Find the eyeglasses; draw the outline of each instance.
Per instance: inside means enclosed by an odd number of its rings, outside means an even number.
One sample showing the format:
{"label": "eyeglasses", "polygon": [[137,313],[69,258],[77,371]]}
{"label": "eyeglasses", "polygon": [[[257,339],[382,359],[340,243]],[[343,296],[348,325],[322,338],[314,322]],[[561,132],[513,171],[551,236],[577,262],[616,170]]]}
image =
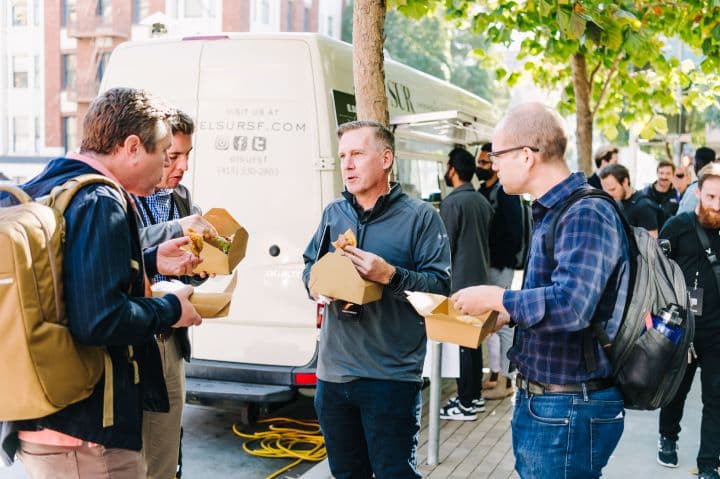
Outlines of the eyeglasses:
{"label": "eyeglasses", "polygon": [[494,160],[501,156],[501,155],[526,148],[534,152],[539,152],[540,150],[539,148],[525,145],[520,146],[509,148],[504,150],[496,151],[488,153],[488,157],[492,160]]}
{"label": "eyeglasses", "polygon": [[676,175],[675,175],[677,179],[682,179],[686,176],[685,175],[684,173],[676,173]]}

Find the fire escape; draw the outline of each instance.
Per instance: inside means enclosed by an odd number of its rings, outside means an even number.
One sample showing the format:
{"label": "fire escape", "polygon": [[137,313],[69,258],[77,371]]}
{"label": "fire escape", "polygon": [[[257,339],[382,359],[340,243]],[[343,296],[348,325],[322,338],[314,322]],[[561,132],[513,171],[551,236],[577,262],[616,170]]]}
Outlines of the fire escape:
{"label": "fire escape", "polygon": [[78,131],[89,104],[97,95],[101,78],[111,51],[120,43],[129,39],[132,15],[131,7],[132,3],[126,0],[77,0],[76,9],[76,21],[66,27],[68,36],[77,40],[77,73],[76,94]]}

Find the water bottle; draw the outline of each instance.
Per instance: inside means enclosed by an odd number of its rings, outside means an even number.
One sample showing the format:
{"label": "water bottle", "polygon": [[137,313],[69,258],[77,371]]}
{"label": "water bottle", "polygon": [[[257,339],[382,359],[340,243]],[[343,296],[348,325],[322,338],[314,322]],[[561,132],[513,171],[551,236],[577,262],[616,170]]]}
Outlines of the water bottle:
{"label": "water bottle", "polygon": [[653,328],[663,335],[675,344],[679,344],[682,338],[683,331],[680,327],[682,320],[679,306],[675,304],[670,304],[659,312],[659,315],[652,315],[652,320]]}

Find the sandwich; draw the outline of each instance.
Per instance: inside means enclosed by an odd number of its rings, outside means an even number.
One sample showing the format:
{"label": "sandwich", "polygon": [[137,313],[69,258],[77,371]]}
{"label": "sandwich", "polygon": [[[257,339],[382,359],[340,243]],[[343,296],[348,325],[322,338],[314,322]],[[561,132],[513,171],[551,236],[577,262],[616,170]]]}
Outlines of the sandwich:
{"label": "sandwich", "polygon": [[194,256],[199,256],[204,246],[203,235],[196,233],[192,228],[188,228],[188,236],[190,239],[190,250]]}
{"label": "sandwich", "polygon": [[337,250],[345,251],[344,250],[347,246],[351,246],[355,247],[357,245],[357,241],[355,235],[351,229],[347,229],[344,233],[339,234],[337,240],[331,243]]}

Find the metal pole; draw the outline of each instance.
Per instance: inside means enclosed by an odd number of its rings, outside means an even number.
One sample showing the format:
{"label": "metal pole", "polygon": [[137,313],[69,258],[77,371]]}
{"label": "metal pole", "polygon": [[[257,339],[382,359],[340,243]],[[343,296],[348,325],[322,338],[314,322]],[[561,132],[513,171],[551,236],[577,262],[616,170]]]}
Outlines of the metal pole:
{"label": "metal pole", "polygon": [[427,464],[431,466],[438,464],[439,448],[440,407],[442,380],[441,375],[442,353],[442,343],[430,340],[431,355],[430,397],[428,415],[429,428]]}

